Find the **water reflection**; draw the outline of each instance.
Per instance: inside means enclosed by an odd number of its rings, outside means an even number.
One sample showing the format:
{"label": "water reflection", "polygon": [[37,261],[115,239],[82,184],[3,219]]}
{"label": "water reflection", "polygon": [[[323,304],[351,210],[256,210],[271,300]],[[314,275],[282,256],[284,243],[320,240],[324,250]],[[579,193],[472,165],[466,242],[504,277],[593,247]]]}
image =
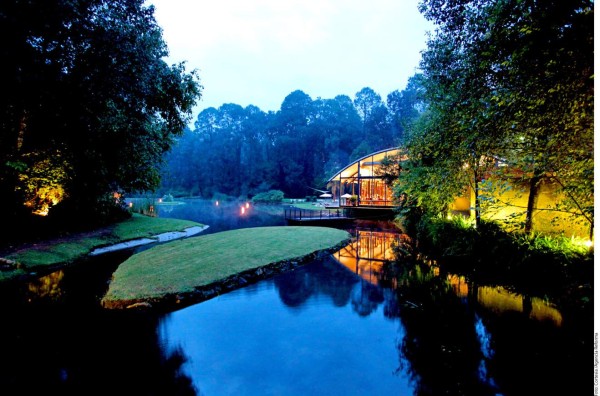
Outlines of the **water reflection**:
{"label": "water reflection", "polygon": [[245,288],[170,314],[161,324],[160,336],[167,346],[167,351],[183,347],[189,360],[182,368],[202,394],[232,395],[237,394],[260,395],[270,394],[301,395],[341,395],[412,394],[412,386],[405,372],[398,369],[398,359],[395,348],[397,338],[402,336],[403,331],[397,320],[386,315],[385,305],[395,306],[395,296],[357,277],[330,258]]}
{"label": "water reflection", "polygon": [[480,286],[457,275],[444,273],[432,263],[415,260],[397,260],[392,264],[398,276],[397,297],[401,308],[398,313],[406,334],[398,345],[401,366],[408,371],[415,384],[415,395],[455,394],[470,395],[582,394],[585,388],[582,362],[586,353],[578,319],[567,324],[560,310],[540,298],[520,295],[498,286]]}
{"label": "water reflection", "polygon": [[[248,394],[389,394],[435,395],[440,394],[474,395],[521,394],[509,385],[515,369],[504,360],[508,356],[496,352],[498,341],[507,335],[498,324],[514,323],[515,315],[519,315],[518,329],[532,327],[546,334],[558,331],[563,319],[558,311],[541,300],[518,295],[498,287],[478,286],[457,275],[441,273],[433,263],[414,260],[394,261],[393,247],[405,242],[400,233],[358,229],[354,241],[327,259],[218,298],[171,314],[161,324],[160,336],[168,350],[184,350],[188,361],[182,370],[202,392],[209,394],[236,394],[243,389]],[[523,377],[524,389],[531,389],[533,379]],[[390,341],[395,345],[396,354],[392,359],[389,354]],[[552,359],[557,368],[565,355]],[[538,366],[545,363],[534,359],[529,362]],[[383,349],[377,339],[387,340]],[[512,359],[521,359],[516,352]]]}
{"label": "water reflection", "polygon": [[73,395],[100,394],[161,395],[195,395],[196,391],[189,378],[182,373],[180,369],[186,358],[183,351],[173,350],[168,357],[164,354],[156,332],[159,320],[155,315],[143,315],[102,310],[98,304],[98,298],[106,287],[106,279],[118,263],[117,255],[92,258],[80,266],[55,273],[28,284],[3,284],[0,290],[0,298],[2,354],[0,361],[0,395],[33,395],[50,394]]}
{"label": "water reflection", "polygon": [[64,270],[60,270],[39,278],[27,284],[29,300],[35,296],[35,298],[39,298],[55,300],[59,299],[63,296],[63,291],[61,287],[61,282],[64,277]]}
{"label": "water reflection", "polygon": [[[0,367],[0,391],[1,395],[54,393],[87,394],[91,388],[102,394],[114,394],[116,389],[126,394],[147,395],[307,394],[348,395],[396,394],[415,395],[459,394],[466,395],[585,394],[589,378],[585,340],[590,323],[539,298],[520,295],[502,287],[476,284],[463,275],[445,273],[432,262],[423,262],[407,248],[398,259],[392,254],[410,243],[402,233],[359,228],[352,243],[329,258],[202,303],[163,316],[102,311],[98,304],[112,272],[125,258],[117,254],[96,258],[81,265],[20,286],[18,290],[0,287],[0,310],[3,319],[0,334],[4,346]],[[210,231],[257,225],[277,225],[282,217],[267,215],[259,220],[254,207],[239,217],[239,206],[223,204],[222,212],[201,202],[171,207],[170,216],[190,219],[212,225]]]}
{"label": "water reflection", "polygon": [[157,206],[158,216],[168,218],[186,219],[202,223],[211,226],[202,234],[212,233],[235,229],[252,227],[285,225],[285,220],[283,216],[283,206],[273,206],[255,206],[245,203],[241,203],[233,201],[218,201],[218,206],[215,201],[203,199],[189,199],[184,201],[186,204],[174,205],[161,205]]}
{"label": "water reflection", "polygon": [[384,264],[395,258],[394,248],[407,239],[406,235],[399,232],[395,232],[365,229],[356,228],[353,232],[353,241],[349,244],[333,254],[333,257],[341,264],[371,284],[378,285],[382,282],[387,286],[389,279],[385,279],[382,270]]}
{"label": "water reflection", "polygon": [[469,298],[472,294],[476,301],[477,305],[491,311],[497,315],[501,315],[509,313],[515,313],[522,314],[532,319],[540,321],[549,321],[559,327],[563,321],[562,315],[559,310],[548,302],[538,297],[534,297],[523,295],[513,292],[502,286],[480,286],[472,282],[468,282],[464,276],[460,276],[453,274],[447,274],[447,279],[455,294],[462,298]]}
{"label": "water reflection", "polygon": [[[384,231],[358,228],[352,231],[354,237],[352,242],[332,255],[336,261],[371,284],[391,288],[397,288],[399,278],[405,287],[413,275],[423,276],[423,271],[434,276],[440,276],[440,270],[432,261],[425,262],[429,267],[411,268],[415,272],[395,271],[390,275],[390,263],[395,260],[398,249],[403,246],[410,243],[410,237],[398,231]],[[540,298],[525,296],[511,291],[501,286],[483,286],[467,281],[466,276],[446,273],[444,275],[450,288],[459,298],[468,298],[470,293],[474,295],[477,304],[498,314],[509,312],[516,312],[521,313],[532,319],[543,321],[550,321],[559,327],[562,322],[562,315],[554,306]]]}

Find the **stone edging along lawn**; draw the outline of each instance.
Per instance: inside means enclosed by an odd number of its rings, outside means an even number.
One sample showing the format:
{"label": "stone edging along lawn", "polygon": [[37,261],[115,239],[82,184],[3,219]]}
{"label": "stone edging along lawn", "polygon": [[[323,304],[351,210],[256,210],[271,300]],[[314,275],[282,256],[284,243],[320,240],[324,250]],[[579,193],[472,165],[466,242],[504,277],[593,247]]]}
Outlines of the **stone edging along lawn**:
{"label": "stone edging along lawn", "polygon": [[352,237],[346,231],[325,227],[291,226],[238,229],[181,240],[157,246],[134,255],[119,266],[102,301],[102,307],[113,309],[151,309],[155,311],[167,311],[191,305],[286,271],[291,270],[314,259],[333,253],[348,243]]}

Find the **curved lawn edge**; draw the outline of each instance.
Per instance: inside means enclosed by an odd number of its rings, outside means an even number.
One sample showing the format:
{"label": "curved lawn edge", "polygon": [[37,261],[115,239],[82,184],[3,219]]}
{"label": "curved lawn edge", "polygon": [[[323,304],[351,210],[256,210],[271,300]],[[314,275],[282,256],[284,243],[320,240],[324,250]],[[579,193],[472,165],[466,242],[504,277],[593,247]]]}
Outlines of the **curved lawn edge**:
{"label": "curved lawn edge", "polygon": [[[348,232],[333,228],[300,226],[296,227],[284,226],[280,227],[259,227],[227,231],[175,242],[150,249],[133,256],[121,265],[113,275],[113,280],[101,302],[102,307],[109,309],[126,309],[149,310],[164,312],[171,311],[204,301],[278,274],[292,270],[311,261],[330,255],[348,244],[351,240],[351,236]],[[241,232],[259,239],[261,234],[283,231],[288,234],[301,229],[303,233],[310,232],[315,234],[313,243],[307,242],[303,246],[304,252],[300,254],[296,251],[293,255],[280,254],[281,259],[275,260],[266,259],[261,261],[261,247],[254,246],[252,253],[247,249],[243,257],[238,257],[238,261],[250,262],[245,269],[237,268],[234,272],[220,277],[219,270],[210,278],[190,274],[195,268],[212,265],[211,260],[227,267],[232,262],[218,261],[226,255],[215,254],[204,261],[200,251],[194,251],[196,244],[203,248],[222,248],[228,245],[217,243],[222,239],[233,238],[231,243],[235,244],[235,237],[244,238],[237,233]],[[166,264],[160,259],[170,252],[179,252],[187,249],[191,250],[194,263],[189,267],[179,268],[177,257],[170,257]],[[174,286],[165,282],[161,273],[163,266],[170,267],[187,285]],[[134,260],[134,265],[154,266],[155,273],[136,278],[133,274],[139,270],[128,268],[128,260]],[[126,284],[133,288],[140,284],[153,288],[152,292],[137,292],[143,295],[135,295],[135,291],[127,290]],[[276,240],[277,246],[281,251],[286,251],[287,246],[293,242]],[[334,237],[323,238],[325,230],[335,233]],[[210,239],[211,244],[202,245],[202,241]],[[153,256],[153,263],[148,264],[150,256]],[[321,245],[315,249],[315,243]],[[272,253],[264,256],[273,257]]]}

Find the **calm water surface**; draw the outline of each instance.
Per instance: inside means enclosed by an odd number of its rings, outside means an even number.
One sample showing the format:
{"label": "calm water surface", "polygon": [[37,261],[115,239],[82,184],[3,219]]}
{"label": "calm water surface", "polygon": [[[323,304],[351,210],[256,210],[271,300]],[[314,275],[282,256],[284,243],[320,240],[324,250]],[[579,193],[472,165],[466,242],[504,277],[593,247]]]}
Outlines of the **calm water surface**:
{"label": "calm water surface", "polygon": [[[114,270],[132,252],[122,252],[88,260],[75,268],[55,273],[28,284],[0,287],[2,354],[0,358],[0,395],[60,394],[163,395],[473,395],[589,394],[592,384],[591,348],[584,341],[590,337],[591,321],[572,312],[563,312],[540,298],[518,295],[500,286],[476,285],[457,275],[444,273],[430,263],[393,261],[392,245],[405,241],[401,234],[358,227],[353,230],[354,242],[325,259],[311,263],[296,270],[165,315],[104,311],[97,305]],[[161,210],[160,216],[192,219],[210,225],[210,232],[243,227],[284,224],[275,208],[262,212],[252,207],[242,215],[238,204],[223,204],[217,209],[212,202],[198,201]]]}

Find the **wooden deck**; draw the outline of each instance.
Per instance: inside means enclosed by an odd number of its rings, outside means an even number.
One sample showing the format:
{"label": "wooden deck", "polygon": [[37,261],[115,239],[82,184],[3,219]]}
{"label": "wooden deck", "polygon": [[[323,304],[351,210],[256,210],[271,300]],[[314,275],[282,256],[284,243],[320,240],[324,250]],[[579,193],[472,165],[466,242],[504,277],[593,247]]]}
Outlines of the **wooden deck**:
{"label": "wooden deck", "polygon": [[305,225],[323,225],[332,226],[345,225],[356,220],[388,221],[393,220],[396,214],[394,207],[360,206],[355,207],[344,207],[325,209],[303,209],[292,207],[284,209],[285,218],[288,224]]}

